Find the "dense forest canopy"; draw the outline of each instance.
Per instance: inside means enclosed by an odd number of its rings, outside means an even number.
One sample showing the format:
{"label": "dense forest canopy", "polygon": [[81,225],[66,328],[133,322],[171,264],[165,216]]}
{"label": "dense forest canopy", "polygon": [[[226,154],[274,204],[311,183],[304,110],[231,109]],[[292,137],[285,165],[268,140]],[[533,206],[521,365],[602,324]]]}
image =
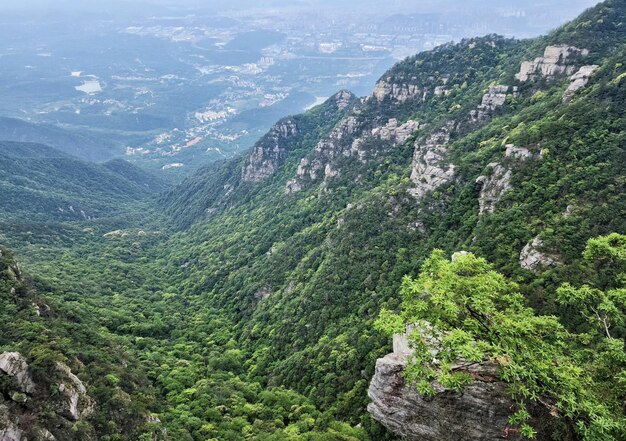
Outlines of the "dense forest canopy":
{"label": "dense forest canopy", "polygon": [[[173,188],[122,160],[94,165],[40,145],[0,143],[0,241],[5,247],[0,254],[0,354],[18,352],[29,365],[35,390],[14,393],[18,385],[0,372],[0,427],[17,427],[30,437],[42,437],[44,428],[59,440],[389,440],[398,439],[367,413],[367,391],[377,360],[391,350],[388,332],[404,331],[406,324],[422,323],[422,333],[414,333],[415,359],[405,376],[422,394],[431,394],[433,380],[454,391],[466,386],[468,378],[451,370],[454,362],[495,360],[518,405],[510,420],[529,439],[536,430],[527,418],[533,403],[542,400],[560,418],[559,433],[587,440],[625,439],[624,374],[626,186],[626,1],[607,0],[546,37],[523,41],[490,36],[449,44],[404,60],[383,75],[372,96],[360,99],[343,90],[308,112],[282,119],[246,154],[202,169]],[[59,387],[70,380],[64,366],[85,386],[83,415],[73,419],[59,411]],[[438,339],[437,362],[427,356]],[[578,72],[582,87],[570,89]]]}

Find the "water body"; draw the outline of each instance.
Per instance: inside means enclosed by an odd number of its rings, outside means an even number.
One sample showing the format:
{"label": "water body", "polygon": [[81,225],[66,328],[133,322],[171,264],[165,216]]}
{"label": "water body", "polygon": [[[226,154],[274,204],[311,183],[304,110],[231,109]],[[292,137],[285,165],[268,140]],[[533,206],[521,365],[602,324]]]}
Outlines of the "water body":
{"label": "water body", "polygon": [[89,94],[91,94],[98,93],[102,91],[101,83],[97,80],[88,80],[82,82],[84,83],[80,86],[76,86],[75,89],[82,92]]}

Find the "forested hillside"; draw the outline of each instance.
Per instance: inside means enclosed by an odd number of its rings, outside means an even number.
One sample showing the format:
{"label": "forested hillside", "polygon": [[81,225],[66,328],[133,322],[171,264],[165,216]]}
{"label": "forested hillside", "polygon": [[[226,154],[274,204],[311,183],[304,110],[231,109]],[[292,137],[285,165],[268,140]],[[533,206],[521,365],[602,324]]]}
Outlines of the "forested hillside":
{"label": "forested hillside", "polygon": [[[80,367],[97,412],[82,421],[99,439],[138,439],[132,431],[179,440],[383,440],[396,438],[366,412],[367,392],[378,359],[390,351],[390,337],[373,326],[382,309],[398,312],[409,307],[403,277],[419,278],[424,264],[453,265],[444,258],[462,250],[475,254],[458,273],[499,272],[517,317],[550,317],[585,347],[585,354],[600,354],[601,339],[589,329],[562,289],[601,280],[598,290],[622,289],[623,250],[612,242],[614,273],[600,275],[585,250],[590,238],[626,232],[626,0],[607,0],[551,34],[528,42],[488,36],[446,45],[399,62],[380,79],[371,96],[360,99],[343,90],[307,113],[282,119],[243,156],[203,169],[158,197],[152,206],[144,197],[118,211],[54,225],[52,233],[26,228],[2,231],[0,241],[13,247],[29,271],[40,275],[46,294],[60,311],[76,311],[76,320],[101,336],[73,333],[61,322],[52,331],[67,334],[67,344],[94,345],[94,356],[48,341],[41,344],[65,355],[68,365]],[[591,375],[585,406],[554,404],[561,432],[575,440],[624,439],[624,412],[619,405],[623,373]],[[108,163],[92,173],[109,181],[104,194],[91,190],[87,201],[131,200],[150,179],[122,163]],[[1,158],[14,170],[4,179],[30,179],[37,168],[51,169],[70,160],[32,152],[17,160],[6,147]],[[19,351],[35,366],[43,362],[13,340],[36,341],[29,333],[3,339],[0,351]],[[623,295],[613,298],[614,337],[623,339]],[[129,396],[115,403],[127,412],[108,423],[110,396],[119,389]],[[532,429],[519,414],[512,419],[515,436],[531,435]],[[88,191],[64,175],[64,195]],[[112,344],[129,365],[100,357]],[[402,318],[442,319],[437,315],[409,310]],[[118,193],[111,173],[132,183]],[[623,345],[614,345],[610,357],[625,359]],[[548,353],[539,372],[550,371],[554,359]],[[524,387],[504,369],[501,380]],[[589,410],[604,397],[608,411]],[[133,417],[142,412],[149,427],[139,425]],[[565,401],[580,399],[576,394],[554,394]],[[572,355],[572,371],[586,365]],[[574,346],[558,347],[569,358]],[[39,221],[60,220],[48,213]],[[122,379],[134,371],[133,382]],[[432,283],[423,274],[419,283]],[[619,360],[611,368],[624,369]]]}
{"label": "forested hillside", "polygon": [[0,142],[0,208],[3,220],[9,218],[43,222],[50,221],[85,219],[108,217],[122,212],[121,208],[125,204],[138,202],[165,188],[164,183],[158,178],[123,160],[114,160],[101,164],[95,164],[75,158],[53,148],[39,144]]}

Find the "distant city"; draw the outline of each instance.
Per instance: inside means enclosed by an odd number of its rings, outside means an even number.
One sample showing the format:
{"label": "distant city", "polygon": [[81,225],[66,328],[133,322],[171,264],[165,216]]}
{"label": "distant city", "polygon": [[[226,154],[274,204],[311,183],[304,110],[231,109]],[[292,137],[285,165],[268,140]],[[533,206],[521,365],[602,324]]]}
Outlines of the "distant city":
{"label": "distant city", "polygon": [[270,9],[238,8],[215,12],[202,9],[181,8],[173,11],[157,8],[128,16],[99,12],[61,18],[52,14],[45,24],[34,25],[17,12],[1,17],[0,70],[0,115],[75,132],[108,146],[112,156],[121,156],[151,168],[182,174],[214,160],[229,157],[248,147],[278,118],[315,106],[339,89],[349,89],[358,95],[368,95],[379,76],[397,60],[466,37],[497,33],[507,36],[528,37],[542,33],[572,17],[595,2],[548,2],[541,8],[535,3],[483,2],[481,8],[459,6],[450,1],[428,6],[391,2],[387,12],[361,14],[336,5],[291,4]]}

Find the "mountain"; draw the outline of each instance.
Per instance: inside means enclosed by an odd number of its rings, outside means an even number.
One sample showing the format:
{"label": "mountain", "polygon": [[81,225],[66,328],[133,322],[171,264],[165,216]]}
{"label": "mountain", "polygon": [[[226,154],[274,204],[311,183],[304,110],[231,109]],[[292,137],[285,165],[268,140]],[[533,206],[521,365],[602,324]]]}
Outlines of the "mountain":
{"label": "mountain", "polygon": [[28,143],[0,142],[0,185],[1,191],[0,204],[3,219],[25,218],[29,220],[48,221],[91,219],[109,216],[123,209],[124,204],[144,200],[164,188],[164,183],[158,178],[123,160],[115,160],[102,164],[96,164],[84,161],[45,145]]}
{"label": "mountain", "polygon": [[100,141],[95,141],[88,137],[61,128],[40,124],[30,122],[15,118],[0,117],[0,141],[11,141],[27,143],[36,143],[48,145],[70,155],[89,161],[105,161],[122,153],[117,146]]}
{"label": "mountain", "polygon": [[[163,435],[176,439],[338,440],[455,439],[476,438],[621,440],[626,432],[623,409],[624,335],[623,276],[624,250],[626,226],[626,192],[623,168],[626,158],[626,1],[607,0],[547,36],[522,42],[493,35],[449,44],[404,60],[384,74],[369,97],[359,98],[343,90],[309,112],[281,119],[245,155],[202,169],[162,195],[153,205],[131,203],[125,207],[135,215],[111,231],[106,223],[90,231],[72,230],[72,240],[47,243],[43,250],[14,240],[15,252],[46,282],[60,309],[83,311],[106,336],[119,343],[126,358],[141,361],[140,371],[149,379],[156,399],[146,401],[146,409],[158,416],[141,436]],[[486,314],[462,317],[469,329],[435,337],[453,351],[459,345],[476,366],[439,366],[448,379],[411,383],[412,366],[406,359],[412,337],[397,332],[392,355],[389,336],[379,329],[388,312],[429,313],[443,328],[447,314],[469,305]],[[501,345],[468,339],[492,325]],[[89,377],[87,392],[110,392],[111,388]],[[452,302],[434,281],[439,276],[457,296]],[[85,379],[94,374],[86,355],[75,355],[85,366]],[[431,291],[447,301],[430,309]],[[582,316],[571,299],[588,299]],[[131,401],[119,400],[120,409],[132,409]],[[483,361],[487,346],[497,357]],[[80,336],[100,351],[102,343]],[[435,374],[417,370],[428,381]]]}
{"label": "mountain", "polygon": [[[330,130],[308,132],[310,143],[302,145],[299,130],[286,130],[282,121],[271,130],[269,143],[261,141],[247,157],[230,162],[217,171],[204,170],[169,192],[163,201],[176,223],[194,226],[177,238],[187,292],[203,293],[209,305],[229,313],[240,332],[239,340],[257,367],[252,371],[262,384],[287,386],[300,392],[337,417],[357,423],[368,400],[366,393],[376,359],[383,354],[385,341],[371,327],[380,307],[397,308],[401,277],[415,273],[432,248],[471,251],[494,262],[497,268],[520,282],[530,303],[543,313],[563,315],[565,323],[573,320],[553,303],[558,281],[582,281],[577,271],[587,238],[624,230],[624,100],[623,66],[625,2],[605,2],[548,37],[523,42],[492,36],[447,45],[400,62],[381,78],[371,96],[358,103]],[[276,143],[274,131],[285,135]],[[227,169],[228,179],[219,177]]]}

